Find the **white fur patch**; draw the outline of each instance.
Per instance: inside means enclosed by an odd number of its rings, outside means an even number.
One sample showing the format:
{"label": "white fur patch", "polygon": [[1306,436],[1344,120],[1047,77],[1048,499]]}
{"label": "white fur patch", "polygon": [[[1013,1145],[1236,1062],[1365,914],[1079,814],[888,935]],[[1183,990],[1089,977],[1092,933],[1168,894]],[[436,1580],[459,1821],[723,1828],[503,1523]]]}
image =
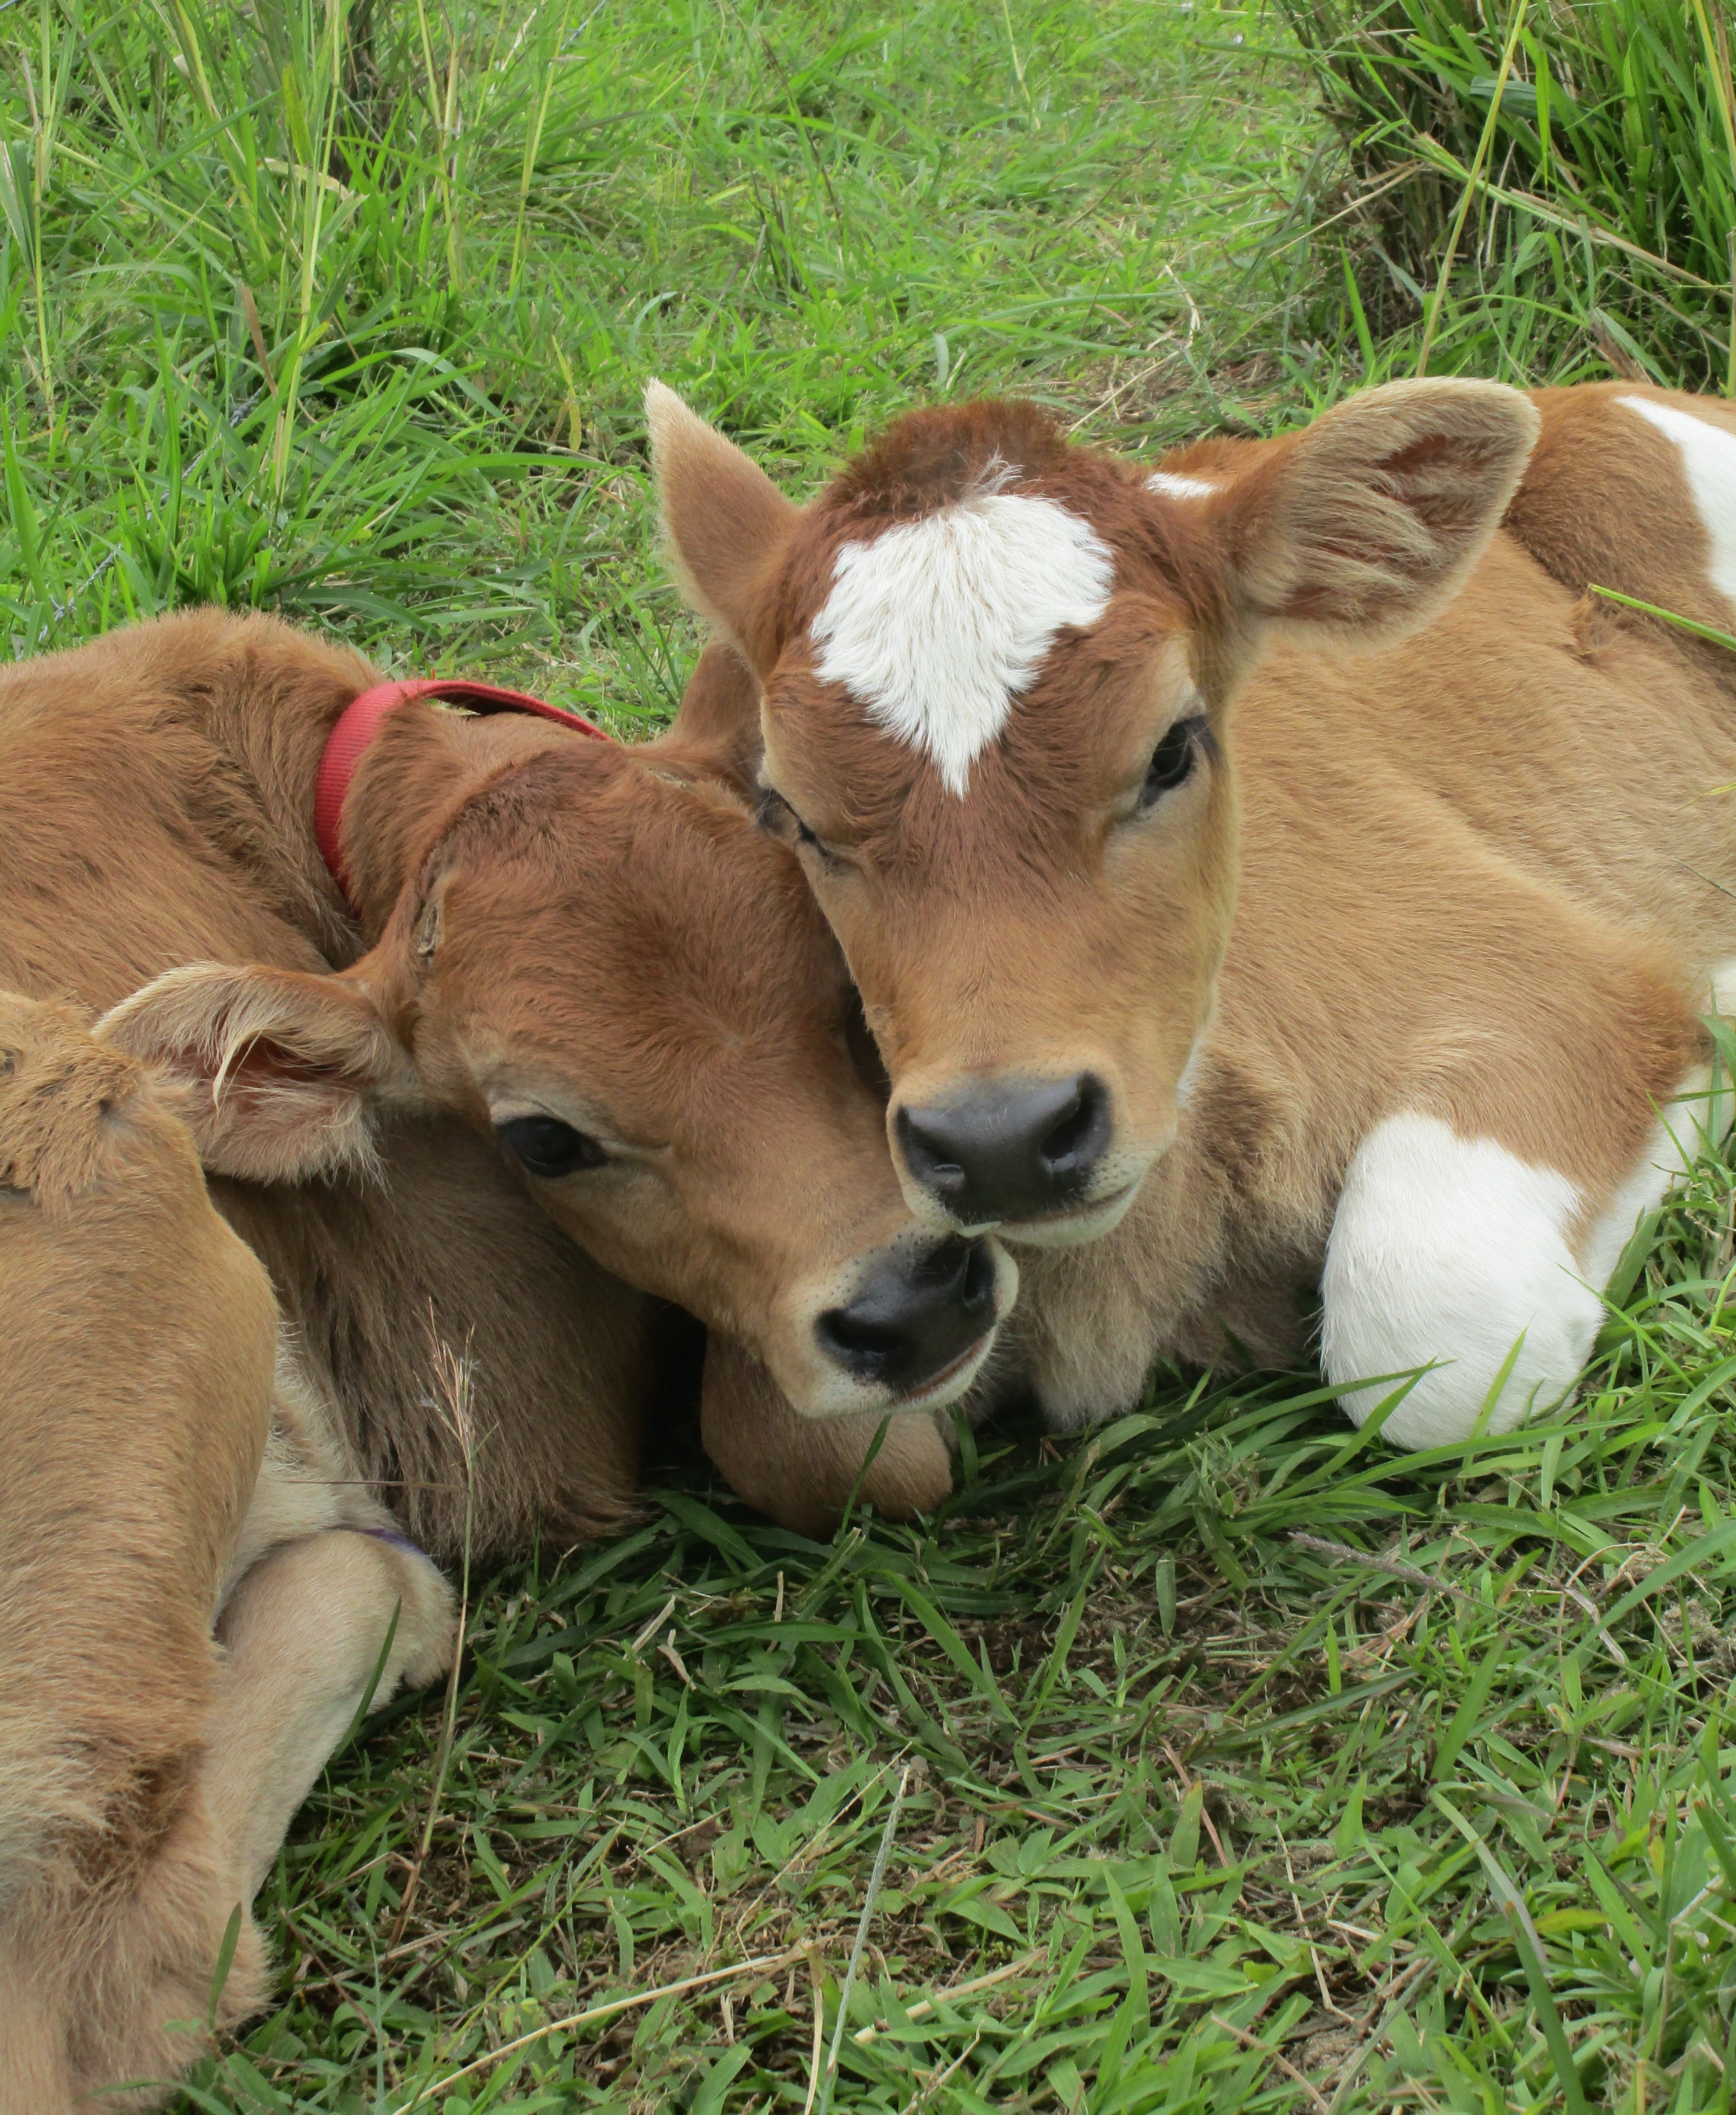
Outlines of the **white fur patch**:
{"label": "white fur patch", "polygon": [[1165,496],[1179,498],[1198,499],[1213,497],[1219,489],[1215,484],[1180,474],[1160,471],[1150,474],[1146,481],[1147,489]]}
{"label": "white fur patch", "polygon": [[1523,1340],[1487,1428],[1498,1434],[1560,1400],[1585,1362],[1605,1315],[1601,1301],[1585,1283],[1566,1235],[1583,1200],[1575,1186],[1560,1172],[1529,1166],[1491,1140],[1465,1140],[1434,1117],[1404,1113],[1378,1124],[1354,1158],[1330,1236],[1325,1269],[1322,1365],[1349,1415],[1359,1425],[1399,1383],[1391,1381],[1358,1389],[1353,1383],[1437,1363],[1412,1387],[1382,1429],[1397,1444],[1414,1447],[1454,1442],[1469,1435],[1516,1341]]}
{"label": "white fur patch", "polygon": [[1618,401],[1642,416],[1677,445],[1692,500],[1711,547],[1708,574],[1713,585],[1736,608],[1736,435],[1671,406],[1636,397],[1624,397]]}
{"label": "white fur patch", "polygon": [[987,492],[840,550],[829,599],[810,626],[821,677],[845,686],[887,733],[932,757],[950,791],[963,798],[973,762],[1002,732],[1015,697],[1031,685],[1058,631],[1094,623],[1108,604],[1115,567],[1111,551],[1088,524],[1050,498]]}
{"label": "white fur patch", "polygon": [[1686,1083],[1656,1126],[1642,1154],[1590,1227],[1583,1241],[1583,1275],[1587,1283],[1601,1288],[1608,1283],[1642,1218],[1656,1209],[1679,1179],[1691,1168],[1707,1135],[1715,1130],[1704,1075]]}

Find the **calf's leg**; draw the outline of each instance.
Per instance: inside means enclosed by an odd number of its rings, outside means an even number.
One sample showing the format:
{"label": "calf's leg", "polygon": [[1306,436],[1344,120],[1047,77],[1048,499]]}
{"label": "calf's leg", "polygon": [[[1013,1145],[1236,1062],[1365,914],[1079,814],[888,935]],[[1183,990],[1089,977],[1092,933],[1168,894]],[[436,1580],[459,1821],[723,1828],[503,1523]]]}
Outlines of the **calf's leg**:
{"label": "calf's leg", "polygon": [[[387,1701],[403,1682],[430,1682],[449,1664],[454,1633],[451,1590],[432,1562],[399,1537],[377,1530],[332,1529],[276,1546],[255,1563],[229,1594],[218,1630],[222,1655],[201,1767],[177,1821],[135,1882],[115,1904],[84,1906],[107,1925],[91,1975],[66,2010],[61,2029],[70,2050],[71,2109],[152,2108],[204,2043],[213,1972],[230,1915],[241,1908],[240,1940],[216,2007],[215,2025],[231,2027],[261,2007],[268,1984],[264,1948],[249,1906],[270,1869],[292,1817],[365,1700]],[[35,2115],[53,2097],[10,2100],[0,2085],[0,2115]],[[117,2090],[136,2081],[160,2081],[135,2092]]]}
{"label": "calf's leg", "polygon": [[218,1631],[225,1651],[203,1790],[233,1851],[249,1899],[265,1879],[294,1814],[366,1700],[383,1704],[402,1685],[426,1686],[449,1668],[455,1639],[451,1590],[429,1560],[401,1538],[380,1531],[334,1529],[277,1547],[256,1563],[231,1594]]}
{"label": "calf's leg", "polygon": [[[817,1420],[797,1413],[763,1367],[739,1346],[714,1333],[708,1338],[702,1389],[701,1437],[708,1456],[738,1495],[781,1525],[818,1539],[834,1532],[854,1490],[886,1517],[902,1521],[932,1510],[952,1493],[952,1461],[947,1441],[933,1415],[920,1412],[884,1420],[875,1413]],[[882,1421],[887,1425],[885,1438],[865,1472],[863,1465]]]}
{"label": "calf's leg", "polygon": [[1382,1427],[1385,1436],[1408,1448],[1453,1443],[1468,1438],[1488,1409],[1487,1430],[1498,1434],[1562,1402],[1589,1358],[1606,1312],[1601,1295],[1641,1218],[1657,1205],[1706,1140],[1729,1129],[1728,1097],[1712,1094],[1709,1067],[1690,1072],[1618,1178],[1596,1182],[1523,1159],[1491,1137],[1468,1135],[1438,1117],[1412,1112],[1390,1116],[1372,1130],[1352,1161],[1333,1223],[1323,1275],[1322,1366],[1347,1412],[1358,1425],[1405,1382],[1394,1378],[1422,1369]]}

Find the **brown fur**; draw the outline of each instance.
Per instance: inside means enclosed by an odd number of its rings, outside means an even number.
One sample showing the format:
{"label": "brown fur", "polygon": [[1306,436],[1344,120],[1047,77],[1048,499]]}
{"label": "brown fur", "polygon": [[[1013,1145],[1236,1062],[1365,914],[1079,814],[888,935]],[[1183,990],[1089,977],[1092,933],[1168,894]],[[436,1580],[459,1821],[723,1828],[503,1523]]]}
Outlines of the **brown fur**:
{"label": "brown fur", "polygon": [[[314,973],[347,966],[364,944],[317,851],[311,826],[314,776],[330,725],[373,673],[363,661],[270,620],[198,610],[0,671],[0,876],[9,910],[0,937],[0,986],[107,1009],[175,965],[205,959],[264,962]],[[479,1424],[491,1434],[488,1479],[478,1495],[475,1539],[483,1557],[521,1547],[539,1514],[563,1538],[604,1532],[625,1516],[637,1463],[639,1420],[651,1371],[647,1304],[549,1232],[513,1177],[451,1119],[408,1117],[382,1140],[378,1172],[336,1172],[324,1187],[265,1183],[219,1186],[218,1200],[273,1269],[278,1294],[330,1378],[348,1431],[412,1533],[439,1554],[456,1555],[463,1533],[465,1466],[450,1436],[426,1413],[432,1326],[474,1360]]]}
{"label": "brown fur", "polygon": [[[788,850],[757,830],[694,736],[632,750],[581,739],[541,721],[474,722],[412,705],[394,713],[361,762],[344,813],[346,864],[372,947],[344,975],[207,966],[172,972],[124,1002],[112,1032],[186,1077],[207,1164],[254,1179],[276,1172],[272,1138],[292,1154],[308,1125],[361,1152],[373,1126],[448,1111],[486,1135],[526,1112],[552,1115],[606,1146],[608,1163],[557,1180],[526,1179],[556,1223],[643,1290],[677,1302],[765,1361],[784,1392],[809,1415],[900,1409],[900,1399],[843,1376],[815,1333],[818,1317],[847,1300],[876,1259],[921,1254],[932,1241],[914,1223],[883,1150],[880,1093],[852,1056],[853,993],[841,958]],[[244,1123],[240,1149],[225,1143],[231,1122]]]}
{"label": "brown fur", "polygon": [[868,1500],[884,1516],[900,1520],[932,1511],[951,1493],[952,1465],[948,1441],[931,1419],[919,1416],[880,1417],[871,1413],[820,1420],[798,1415],[760,1366],[728,1338],[717,1337],[708,1348],[702,1401],[702,1429],[706,1446],[740,1497],[791,1528],[817,1539],[831,1536],[853,1498]]}
{"label": "brown fur", "polygon": [[[646,1369],[647,1303],[573,1250],[555,1220],[622,1259],[640,1280],[748,1337],[804,1336],[810,1309],[781,1314],[783,1288],[911,1231],[880,1142],[878,1095],[851,1058],[848,980],[791,859],[708,782],[702,746],[636,759],[549,727],[404,709],[364,763],[345,816],[360,931],[312,849],[312,778],[329,726],[370,672],[278,625],[199,614],[142,628],[0,676],[0,839],[11,904],[0,972],[51,997],[0,999],[0,1300],[8,1320],[0,1601],[0,2112],[82,2109],[126,2078],[172,2077],[195,2051],[224,1923],[240,1906],[241,1941],[217,2017],[241,2017],[263,1987],[260,1939],[245,1911],[295,1808],[360,1704],[397,1611],[380,1695],[438,1672],[451,1650],[448,1590],[427,1561],[387,1537],[378,1489],[426,1540],[454,1553],[473,1505],[474,1553],[598,1532],[627,1504]],[[818,1532],[860,1484],[885,1509],[933,1504],[950,1484],[947,1449],[930,1419],[903,1420],[863,1475],[877,1418],[807,1432],[749,1356],[721,1341],[705,1386],[707,1443],[764,1504]],[[515,1066],[610,1105],[651,1164],[613,1204],[538,1210],[490,1145],[488,1091],[507,1051]],[[467,1419],[429,1401],[444,1347],[467,1356]],[[258,957],[248,969],[174,967],[189,954]],[[107,1008],[98,1040],[56,993]],[[265,1263],[295,1324],[281,1343]]]}
{"label": "brown fur", "polygon": [[[7,1474],[0,1491],[0,2115],[62,2115],[158,2105],[167,2085],[117,2093],[124,2082],[172,2080],[204,2044],[208,2019],[230,2026],[258,2007],[265,1988],[263,1945],[247,1907],[308,1786],[361,1701],[397,1612],[378,1696],[439,1671],[451,1650],[451,1598],[427,1561],[376,1539],[389,1516],[360,1489],[281,1342],[266,1273],[209,1203],[178,1092],[89,1033],[76,1008],[0,993],[0,1307],[7,1319],[0,1414]],[[239,1913],[239,1939],[221,1993],[212,1984],[227,1925]]]}
{"label": "brown fur", "polygon": [[[625,1135],[665,1149],[635,1191],[610,1177],[571,1197],[539,1184],[538,1204],[638,1283],[785,1352],[799,1385],[812,1368],[811,1319],[868,1250],[914,1232],[879,1144],[879,1105],[849,1058],[849,982],[794,865],[714,783],[721,763],[703,741],[634,755],[534,720],[465,718],[424,704],[401,709],[362,762],[345,810],[346,858],[362,923],[353,920],[313,844],[312,782],[330,725],[371,670],[272,621],[194,612],[0,675],[0,869],[17,910],[0,943],[0,982],[121,1010],[111,1032],[202,1079],[187,1106],[221,1205],[265,1260],[356,1459],[428,1547],[453,1556],[465,1522],[465,1463],[425,1404],[434,1344],[463,1347],[472,1362],[484,1454],[474,1527],[479,1555],[520,1548],[540,1525],[563,1542],[607,1530],[628,1507],[651,1364],[648,1305],[561,1241],[488,1143],[489,1113],[467,1053],[504,1051],[611,1107]],[[210,957],[257,966],[191,982],[172,966]],[[324,1181],[286,1181],[317,1135]],[[165,971],[144,1030],[135,987]],[[714,1452],[729,1452],[712,1387]],[[277,1032],[289,1008],[293,1055]],[[760,1149],[775,1125],[787,1149]]]}
{"label": "brown fur", "polygon": [[[1214,488],[1196,497],[1147,489],[1147,469],[1067,447],[1028,410],[987,404],[906,419],[805,510],[772,517],[776,550],[694,541],[717,496],[749,473],[694,443],[674,399],[653,406],[666,534],[762,681],[758,719],[733,735],[827,850],[804,851],[808,878],[844,945],[893,1080],[893,1108],[1001,1071],[1097,1073],[1114,1090],[1117,1144],[1104,1182],[1143,1180],[1125,1218],[1089,1248],[1028,1254],[1015,1331],[1057,1415],[1094,1415],[1130,1398],[1158,1352],[1213,1356],[1230,1332],[1257,1356],[1294,1356],[1351,1156],[1386,1116],[1416,1111],[1572,1178],[1587,1200],[1578,1235],[1646,1148],[1656,1116],[1698,1059],[1708,970],[1736,948],[1729,810],[1714,790],[1736,779],[1736,721],[1726,661],[1649,621],[1601,617],[1578,601],[1592,579],[1727,626],[1729,612],[1680,576],[1704,571],[1704,548],[1670,446],[1631,415],[1612,434],[1606,392],[1542,392],[1536,404],[1482,384],[1409,384],[1368,393],[1280,442],[1207,444],[1164,466]],[[806,628],[829,591],[837,548],[873,522],[943,504],[999,458],[1016,490],[1060,499],[1115,554],[1115,597],[1088,632],[1060,636],[959,798],[815,670]],[[1198,712],[1212,736],[1192,777],[1136,825],[1120,820],[1165,728]],[[1178,1108],[1176,1083],[1202,1030],[1190,1103]]]}
{"label": "brown fur", "polygon": [[[0,1259],[8,1347],[1,1371],[7,1471],[0,1485],[0,1544],[8,1571],[0,1605],[7,1679],[0,1687],[2,1893],[32,1861],[48,1814],[129,1838],[142,1853],[181,1804],[213,1666],[210,1617],[262,1457],[274,1365],[276,1319],[264,1272],[210,1210],[190,1140],[135,1061],[94,1045],[72,1008],[37,1006],[0,996]],[[98,1717],[54,1727],[31,1717],[44,1691],[80,1695],[111,1656],[117,1630],[137,1641],[136,1677],[92,1705],[116,1721],[115,1738]],[[147,1728],[150,1747],[138,1754],[126,1733]]]}
{"label": "brown fur", "polygon": [[[1624,383],[1607,383],[1532,392],[1542,420],[1538,443],[1502,525],[1556,580],[1578,594],[1596,585],[1670,610],[1728,635],[1733,612],[1708,579],[1706,537],[1686,499],[1679,454],[1668,438],[1625,406],[1624,400],[1639,398],[1674,406],[1729,433],[1736,433],[1736,412],[1727,402]],[[1736,683],[1736,660],[1727,649],[1594,599],[1578,619],[1588,647],[1624,631],[1663,640],[1699,673],[1728,686]]]}

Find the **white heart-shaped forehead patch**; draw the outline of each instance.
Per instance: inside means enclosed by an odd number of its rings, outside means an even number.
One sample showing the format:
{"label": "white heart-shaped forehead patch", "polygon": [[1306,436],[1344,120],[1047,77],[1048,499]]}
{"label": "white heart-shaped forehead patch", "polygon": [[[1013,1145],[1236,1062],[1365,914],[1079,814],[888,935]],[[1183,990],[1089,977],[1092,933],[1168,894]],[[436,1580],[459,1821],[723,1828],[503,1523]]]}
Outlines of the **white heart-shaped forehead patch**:
{"label": "white heart-shaped forehead patch", "polygon": [[1030,686],[1059,631],[1093,624],[1108,605],[1114,576],[1113,554],[1089,524],[1048,498],[987,492],[840,549],[827,601],[810,626],[820,677],[845,686],[888,734],[929,755],[951,792],[964,796],[972,764],[1005,727],[1015,698]]}

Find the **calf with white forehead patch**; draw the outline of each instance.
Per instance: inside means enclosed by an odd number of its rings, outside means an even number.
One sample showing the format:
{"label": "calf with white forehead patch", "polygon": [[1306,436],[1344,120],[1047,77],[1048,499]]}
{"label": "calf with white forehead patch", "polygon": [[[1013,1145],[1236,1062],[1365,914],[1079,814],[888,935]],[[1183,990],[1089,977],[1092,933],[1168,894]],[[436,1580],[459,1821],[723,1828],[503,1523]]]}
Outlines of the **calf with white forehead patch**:
{"label": "calf with white forehead patch", "polygon": [[[1193,764],[1211,757],[1216,739],[1184,641],[1187,610],[1159,521],[1135,473],[1068,447],[1028,406],[987,406],[909,418],[801,516],[663,392],[657,428],[673,544],[699,600],[725,624],[762,674],[767,819],[806,849],[810,876],[850,960],[895,1085],[891,1137],[911,1208],[936,1226],[1003,1225],[1018,1239],[1073,1241],[1112,1226],[1175,1131],[1177,1086],[1205,1019],[1234,905],[1234,812],[1227,780]],[[711,544],[713,515],[685,502],[689,461],[753,477],[764,534]],[[1125,1005],[1132,988],[1166,991],[1164,1009]],[[760,581],[754,561],[769,540],[779,553],[775,577]]]}
{"label": "calf with white forehead patch", "polygon": [[1496,1429],[1563,1395],[1596,1336],[1603,1283],[1706,1117],[1704,1012],[1736,939],[1729,805],[1706,797],[1736,777],[1732,687],[1711,647],[1581,598],[1594,580],[1729,626],[1736,518],[1731,414],[1657,391],[1521,393],[1482,383],[1437,380],[1372,390],[1277,442],[1203,443],[1152,468],[1073,446],[1033,407],[990,402],[908,415],[803,508],[660,386],[647,398],[667,540],[688,592],[745,664],[734,747],[768,827],[792,842],[849,960],[891,1080],[888,1137],[910,1207],[930,1225],[1090,1255],[1029,1255],[1016,1330],[1037,1393],[1060,1420],[1106,1415],[1135,1397],[1157,1355],[1294,1356],[1317,1293],[1326,1374],[1360,1417],[1418,1368],[1386,1429],[1413,1445],[1463,1434],[1488,1404]]}

